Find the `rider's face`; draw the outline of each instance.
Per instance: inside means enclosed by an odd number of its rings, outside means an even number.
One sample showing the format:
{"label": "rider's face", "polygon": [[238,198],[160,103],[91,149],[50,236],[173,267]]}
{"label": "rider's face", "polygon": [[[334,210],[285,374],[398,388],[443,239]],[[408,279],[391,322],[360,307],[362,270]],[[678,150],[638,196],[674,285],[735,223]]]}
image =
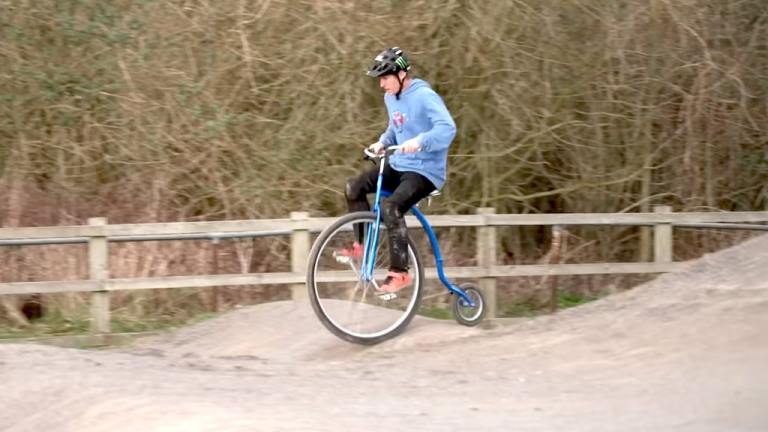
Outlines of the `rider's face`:
{"label": "rider's face", "polygon": [[[398,75],[393,74],[390,74],[379,77],[380,86],[388,95],[396,95],[400,88],[400,84],[398,79]],[[399,74],[405,75],[405,73],[401,71]]]}

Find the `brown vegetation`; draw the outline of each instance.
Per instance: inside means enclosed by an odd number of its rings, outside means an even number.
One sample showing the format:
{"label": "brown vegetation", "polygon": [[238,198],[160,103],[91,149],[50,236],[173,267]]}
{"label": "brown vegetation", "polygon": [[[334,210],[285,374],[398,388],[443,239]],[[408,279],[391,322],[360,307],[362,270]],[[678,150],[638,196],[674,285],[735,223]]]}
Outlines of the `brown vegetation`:
{"label": "brown vegetation", "polygon": [[[0,222],[7,226],[82,224],[87,217],[104,216],[114,223],[283,217],[294,210],[335,216],[345,210],[340,187],[347,178],[360,170],[359,150],[386,127],[380,91],[363,73],[372,55],[385,46],[400,45],[411,54],[416,73],[434,84],[457,119],[458,135],[451,152],[449,183],[432,212],[471,212],[477,207],[495,207],[498,213],[648,211],[653,204],[670,204],[677,210],[761,210],[767,208],[768,50],[768,4],[762,0],[521,0],[488,2],[401,0],[367,2],[298,0],[54,1],[0,0]],[[639,229],[575,230],[570,234],[596,246],[583,259],[603,260],[644,257],[636,242]],[[127,246],[119,253],[140,272],[155,273],[163,257],[175,256],[181,272],[210,251],[189,248],[185,246]],[[517,260],[534,259],[549,242],[539,230],[517,230],[504,235],[502,251]],[[239,267],[247,255],[285,259],[287,246],[279,243],[238,245]],[[713,246],[692,233],[679,253],[691,255]],[[68,259],[60,252],[56,268]],[[79,269],[69,266],[71,278]]]}

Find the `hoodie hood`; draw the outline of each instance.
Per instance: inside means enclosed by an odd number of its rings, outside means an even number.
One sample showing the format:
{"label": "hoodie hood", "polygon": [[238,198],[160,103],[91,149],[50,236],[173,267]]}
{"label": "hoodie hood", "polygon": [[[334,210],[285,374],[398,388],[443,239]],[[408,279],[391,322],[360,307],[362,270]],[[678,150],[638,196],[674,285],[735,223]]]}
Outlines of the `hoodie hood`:
{"label": "hoodie hood", "polygon": [[418,78],[412,78],[411,83],[408,88],[404,90],[401,94],[401,96],[404,95],[417,91],[420,88],[425,87],[429,89],[431,89],[431,88],[430,84],[423,80]]}

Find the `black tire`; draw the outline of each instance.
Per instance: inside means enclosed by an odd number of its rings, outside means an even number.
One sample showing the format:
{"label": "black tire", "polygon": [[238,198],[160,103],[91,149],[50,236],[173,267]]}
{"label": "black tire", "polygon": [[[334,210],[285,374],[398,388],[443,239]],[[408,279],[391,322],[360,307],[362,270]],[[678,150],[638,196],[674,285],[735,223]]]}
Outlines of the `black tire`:
{"label": "black tire", "polygon": [[[374,223],[376,219],[375,212],[354,212],[341,217],[320,233],[314,243],[309,256],[306,278],[309,299],[315,313],[324,326],[332,333],[338,337],[348,342],[364,345],[374,345],[394,337],[402,333],[416,314],[419,308],[424,284],[424,272],[418,252],[412,240],[408,238],[411,273],[414,278],[406,310],[393,325],[382,332],[374,333],[370,335],[352,332],[338,324],[329,315],[324,307],[317,278],[318,267],[321,260],[327,255],[331,240],[352,223]],[[382,241],[386,241],[385,236],[382,235]]]}
{"label": "black tire", "polygon": [[465,301],[459,296],[454,294],[452,297],[452,309],[454,317],[459,324],[467,326],[476,326],[483,320],[486,310],[484,298],[481,291],[473,284],[469,283],[465,283],[459,286],[477,304],[476,307],[469,307],[462,304]]}

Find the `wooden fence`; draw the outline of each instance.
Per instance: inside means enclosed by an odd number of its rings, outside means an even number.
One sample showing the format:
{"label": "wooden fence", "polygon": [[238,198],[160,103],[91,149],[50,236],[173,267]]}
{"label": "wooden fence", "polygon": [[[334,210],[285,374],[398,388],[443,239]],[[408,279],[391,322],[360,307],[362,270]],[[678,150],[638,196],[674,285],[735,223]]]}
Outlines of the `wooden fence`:
{"label": "wooden fence", "polygon": [[[91,218],[88,225],[44,227],[0,228],[0,244],[41,244],[88,243],[89,279],[82,280],[0,283],[0,295],[15,294],[75,292],[90,292],[92,297],[92,330],[97,333],[110,333],[110,292],[120,290],[202,287],[267,284],[285,284],[290,286],[293,298],[305,297],[305,269],[310,248],[310,232],[319,232],[336,218],[311,218],[308,213],[296,212],[286,219],[132,224],[109,225],[104,218]],[[451,278],[470,278],[477,279],[488,300],[489,316],[496,316],[496,278],[522,276],[650,273],[672,272],[682,268],[684,263],[672,261],[673,227],[701,227],[750,228],[736,223],[768,222],[768,212],[716,212],[672,213],[669,206],[657,206],[652,213],[582,214],[496,214],[492,208],[480,208],[475,215],[428,215],[430,222],[434,227],[464,227],[477,229],[477,265],[470,267],[447,267],[446,274]],[[282,272],[131,278],[109,278],[109,243],[115,241],[168,240],[186,238],[218,238],[240,233],[242,237],[264,235],[291,235],[291,272]],[[654,256],[652,262],[567,264],[525,265],[497,265],[497,227],[523,225],[558,226],[581,225],[607,225],[650,226],[653,232]],[[427,267],[426,278],[436,278],[436,269]],[[410,227],[419,225],[410,215],[407,220]],[[763,229],[766,225],[755,225],[756,229]]]}

